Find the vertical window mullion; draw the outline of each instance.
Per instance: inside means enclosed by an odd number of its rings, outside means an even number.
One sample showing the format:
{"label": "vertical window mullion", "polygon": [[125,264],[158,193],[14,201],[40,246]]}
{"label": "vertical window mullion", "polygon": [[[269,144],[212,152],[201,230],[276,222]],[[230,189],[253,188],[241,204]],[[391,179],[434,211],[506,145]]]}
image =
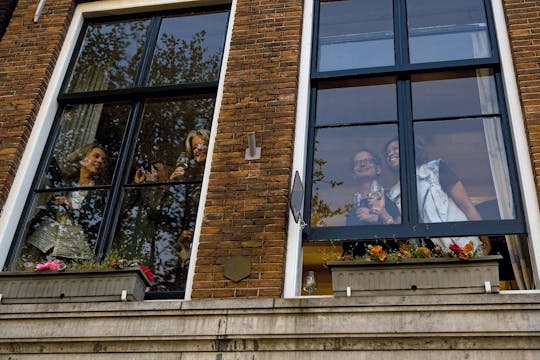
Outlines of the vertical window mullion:
{"label": "vertical window mullion", "polygon": [[310,102],[309,121],[308,143],[309,149],[307,153],[306,178],[304,204],[304,214],[310,217],[303,219],[308,226],[311,226],[312,196],[313,170],[313,164],[315,149],[315,120],[317,96],[317,89],[314,85],[311,90]]}
{"label": "vertical window mullion", "polygon": [[145,44],[144,52],[137,72],[137,76],[135,80],[135,87],[141,87],[147,82],[148,76],[152,62],[154,50],[158,39],[161,23],[161,17],[154,17],[152,21],[147,33],[147,38]]}
{"label": "vertical window mullion", "polygon": [[123,186],[128,176],[131,163],[130,159],[134,148],[140,126],[143,111],[144,107],[142,101],[134,104],[123,139],[123,143],[120,148],[117,167],[111,183],[111,190],[104,211],[103,222],[98,235],[97,254],[98,260],[102,260],[103,256],[109,252],[112,242],[112,238],[114,234],[114,229],[118,220],[121,205],[123,190]]}
{"label": "vertical window mullion", "polygon": [[408,41],[408,34],[406,12],[406,5],[403,0],[394,0],[394,34],[395,54],[395,58],[396,66],[399,67],[408,64],[409,60]]}
{"label": "vertical window mullion", "polygon": [[398,78],[398,112],[400,144],[400,170],[401,186],[402,190],[401,194],[402,198],[402,223],[414,224],[418,224],[418,211],[416,183],[416,173],[414,157],[415,152],[414,147],[411,85],[410,76]]}
{"label": "vertical window mullion", "polygon": [[499,56],[499,52],[496,32],[495,29],[495,23],[493,15],[493,11],[492,7],[491,0],[484,0],[484,4],[485,8],[487,24],[488,24],[488,34],[490,41],[491,45],[492,57],[496,59],[498,63],[500,61]]}
{"label": "vertical window mullion", "polygon": [[312,54],[311,59],[311,68],[310,72],[312,77],[317,73],[318,56],[319,36],[320,11],[320,0],[315,0],[314,3],[313,26],[312,43],[311,50]]}

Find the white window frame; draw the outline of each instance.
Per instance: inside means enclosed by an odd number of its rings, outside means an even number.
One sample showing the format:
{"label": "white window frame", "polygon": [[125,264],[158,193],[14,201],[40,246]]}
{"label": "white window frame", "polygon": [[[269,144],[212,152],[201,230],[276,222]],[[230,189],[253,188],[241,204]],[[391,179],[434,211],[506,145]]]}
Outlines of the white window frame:
{"label": "white window frame", "polygon": [[207,194],[208,184],[219,115],[223,94],[223,87],[227,61],[230,49],[230,42],[237,0],[226,1],[206,0],[109,0],[84,3],[77,6],[74,13],[55,67],[51,77],[23,155],[0,218],[0,269],[4,266],[12,242],[39,163],[58,108],[57,99],[85,19],[89,18],[116,15],[141,13],[190,7],[201,7],[222,4],[230,4],[231,8],[225,44],[212,124],[209,148],[203,180],[197,218],[194,233],[191,259],[189,267],[184,300],[191,300],[191,295],[194,271],[205,202]]}
{"label": "white window frame", "polygon": [[[491,0],[501,64],[501,71],[506,99],[518,174],[519,183],[521,187],[523,208],[527,227],[533,275],[536,286],[540,286],[540,209],[531,161],[521,105],[514,67],[502,0]],[[296,118],[295,138],[292,174],[298,171],[306,187],[305,180],[307,141],[309,115],[310,73],[313,25],[314,0],[304,0],[304,10],[298,95]],[[285,281],[283,294],[285,298],[299,297],[301,292],[302,276],[302,229],[300,223],[296,223],[290,212],[287,246]]]}

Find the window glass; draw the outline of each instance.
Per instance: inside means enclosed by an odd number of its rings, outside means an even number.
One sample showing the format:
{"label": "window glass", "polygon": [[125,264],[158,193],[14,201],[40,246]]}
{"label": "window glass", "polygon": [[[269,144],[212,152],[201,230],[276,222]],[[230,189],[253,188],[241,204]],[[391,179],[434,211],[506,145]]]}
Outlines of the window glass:
{"label": "window glass", "polygon": [[344,1],[326,1],[320,3],[319,35],[318,44],[318,71],[326,71],[385,66],[394,64],[393,0],[346,0]]}
{"label": "window glass", "polygon": [[[48,163],[48,170],[40,185],[40,189],[101,185],[110,184],[127,120],[131,110],[130,105],[120,104],[86,104],[69,106],[64,109],[60,119],[60,133],[55,142],[52,155]],[[93,158],[88,170],[82,165],[87,151],[91,150],[93,145],[101,147],[104,157],[98,160]],[[82,175],[81,171],[93,171],[90,184],[81,184],[80,180]]]}
{"label": "window glass", "polygon": [[374,79],[360,80],[340,82],[340,87],[335,87],[335,83],[327,84],[320,86],[317,92],[316,125],[344,124],[349,124],[370,122],[397,121],[397,104],[395,79],[391,78],[376,78]]}
{"label": "window glass", "polygon": [[225,36],[223,29],[225,28],[228,16],[227,12],[176,17],[163,19],[156,48],[154,54],[148,84],[152,86],[176,84],[193,82],[216,81],[218,77],[223,51]]}
{"label": "window glass", "polygon": [[393,124],[385,125],[317,129],[316,133],[313,172],[311,207],[311,225],[315,227],[325,227],[329,226],[391,224],[400,222],[400,201],[399,182],[399,165],[392,167],[386,160],[386,143],[397,136],[397,126]]}
{"label": "window glass", "polygon": [[18,269],[33,270],[35,264],[46,261],[50,256],[68,261],[84,261],[93,259],[99,228],[103,218],[103,213],[108,191],[104,190],[80,190],[78,191],[65,191],[43,192],[36,195],[30,210],[32,215],[21,255],[17,264]]}
{"label": "window glass", "polygon": [[453,1],[441,0],[407,0],[407,8],[410,62],[413,63],[483,58],[491,56],[491,45],[489,39],[485,12],[483,0],[457,0]]}
{"label": "window glass", "polygon": [[499,113],[499,108],[494,77],[491,69],[477,69],[475,70],[461,70],[432,73],[416,74],[411,76],[413,118],[417,119],[426,118],[466,116]]}
{"label": "window glass", "polygon": [[419,221],[426,223],[510,219],[515,219],[512,189],[500,123],[500,118],[496,117],[423,122],[416,122],[414,126],[415,136],[416,172],[419,213]]}
{"label": "window glass", "polygon": [[[136,151],[132,166],[133,175],[128,178],[130,182],[135,181],[146,175],[151,176],[148,172],[152,163],[160,162],[172,172],[177,166],[185,167],[186,173],[182,175],[191,179],[201,179],[204,168],[204,161],[197,162],[193,154],[194,150],[197,154],[201,150],[207,151],[209,131],[211,124],[215,102],[213,98],[202,99],[167,101],[151,101],[146,104],[141,127],[138,137]],[[202,149],[190,148],[190,143],[186,148],[186,138],[189,133],[198,130],[204,134],[204,140],[194,145]],[[134,175],[139,172],[139,178]]]}
{"label": "window glass", "polygon": [[89,24],[87,30],[66,92],[76,92],[120,89],[133,87],[136,78],[137,68],[140,61],[148,27],[150,23],[149,19],[135,21],[99,24]]}
{"label": "window glass", "polygon": [[[154,275],[152,291],[184,291],[191,251],[192,239],[200,193],[200,184],[185,184],[183,185],[165,185],[135,188],[127,189],[124,194],[119,224],[114,239],[113,248],[122,258],[142,260],[151,270]],[[158,172],[164,171],[157,164]]]}

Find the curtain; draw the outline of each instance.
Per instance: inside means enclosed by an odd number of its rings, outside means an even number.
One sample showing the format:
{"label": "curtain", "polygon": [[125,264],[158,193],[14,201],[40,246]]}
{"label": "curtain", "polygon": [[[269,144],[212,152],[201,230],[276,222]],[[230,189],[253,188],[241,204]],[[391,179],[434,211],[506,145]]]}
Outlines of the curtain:
{"label": "curtain", "polygon": [[[485,137],[489,159],[492,177],[494,184],[499,212],[501,219],[511,219],[515,218],[514,207],[512,196],[512,190],[509,178],[506,155],[500,122],[498,117],[486,117],[483,121]],[[531,289],[533,285],[530,268],[528,265],[528,255],[519,236],[515,235],[506,235],[505,237],[509,253],[510,260],[518,288],[521,289]],[[477,69],[476,73],[480,100],[481,108],[483,114],[493,114],[499,112],[498,107],[496,93],[491,72],[489,69]],[[485,47],[488,46],[487,39],[482,33],[472,34],[474,53],[485,53]]]}
{"label": "curtain", "polygon": [[[103,107],[103,104],[85,104],[83,105],[78,105],[64,111],[62,122],[62,131],[55,145],[54,154],[58,165],[62,171],[71,165],[67,163],[67,155],[87,144],[94,143]],[[82,91],[92,91],[105,89],[108,83],[108,77],[107,72],[103,70],[101,66],[97,66],[90,76],[79,77],[73,80],[75,85],[69,87],[77,92]]]}

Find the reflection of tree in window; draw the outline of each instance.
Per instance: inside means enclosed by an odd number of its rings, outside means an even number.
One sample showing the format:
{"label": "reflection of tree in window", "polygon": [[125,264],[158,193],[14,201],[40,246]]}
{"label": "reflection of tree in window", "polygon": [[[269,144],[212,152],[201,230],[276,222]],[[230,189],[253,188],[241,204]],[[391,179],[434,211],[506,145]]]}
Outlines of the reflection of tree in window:
{"label": "reflection of tree in window", "polygon": [[156,49],[150,75],[149,85],[176,84],[190,82],[197,82],[212,81],[216,79],[218,73],[221,56],[220,52],[218,51],[211,55],[206,54],[208,47],[204,47],[206,31],[202,30],[194,35],[191,39],[187,40],[168,34],[163,34],[161,47]]}
{"label": "reflection of tree in window", "polygon": [[[319,193],[320,189],[318,185],[320,183],[328,183],[332,189],[335,189],[343,184],[343,182],[334,180],[327,177],[324,173],[324,167],[328,161],[321,158],[314,158],[313,163],[314,163],[312,187],[313,190],[311,202],[311,226],[326,226],[328,225],[326,220],[335,216],[347,214],[353,206],[352,204],[346,204],[342,207],[338,207],[334,209],[320,197]],[[314,153],[317,153],[316,145]],[[316,139],[315,144],[319,143]]]}
{"label": "reflection of tree in window", "polygon": [[68,91],[72,92],[105,90],[125,88],[133,86],[138,63],[141,57],[146,32],[149,22],[144,20],[125,23],[90,25],[88,28],[82,50],[78,58],[76,66],[72,76]]}

